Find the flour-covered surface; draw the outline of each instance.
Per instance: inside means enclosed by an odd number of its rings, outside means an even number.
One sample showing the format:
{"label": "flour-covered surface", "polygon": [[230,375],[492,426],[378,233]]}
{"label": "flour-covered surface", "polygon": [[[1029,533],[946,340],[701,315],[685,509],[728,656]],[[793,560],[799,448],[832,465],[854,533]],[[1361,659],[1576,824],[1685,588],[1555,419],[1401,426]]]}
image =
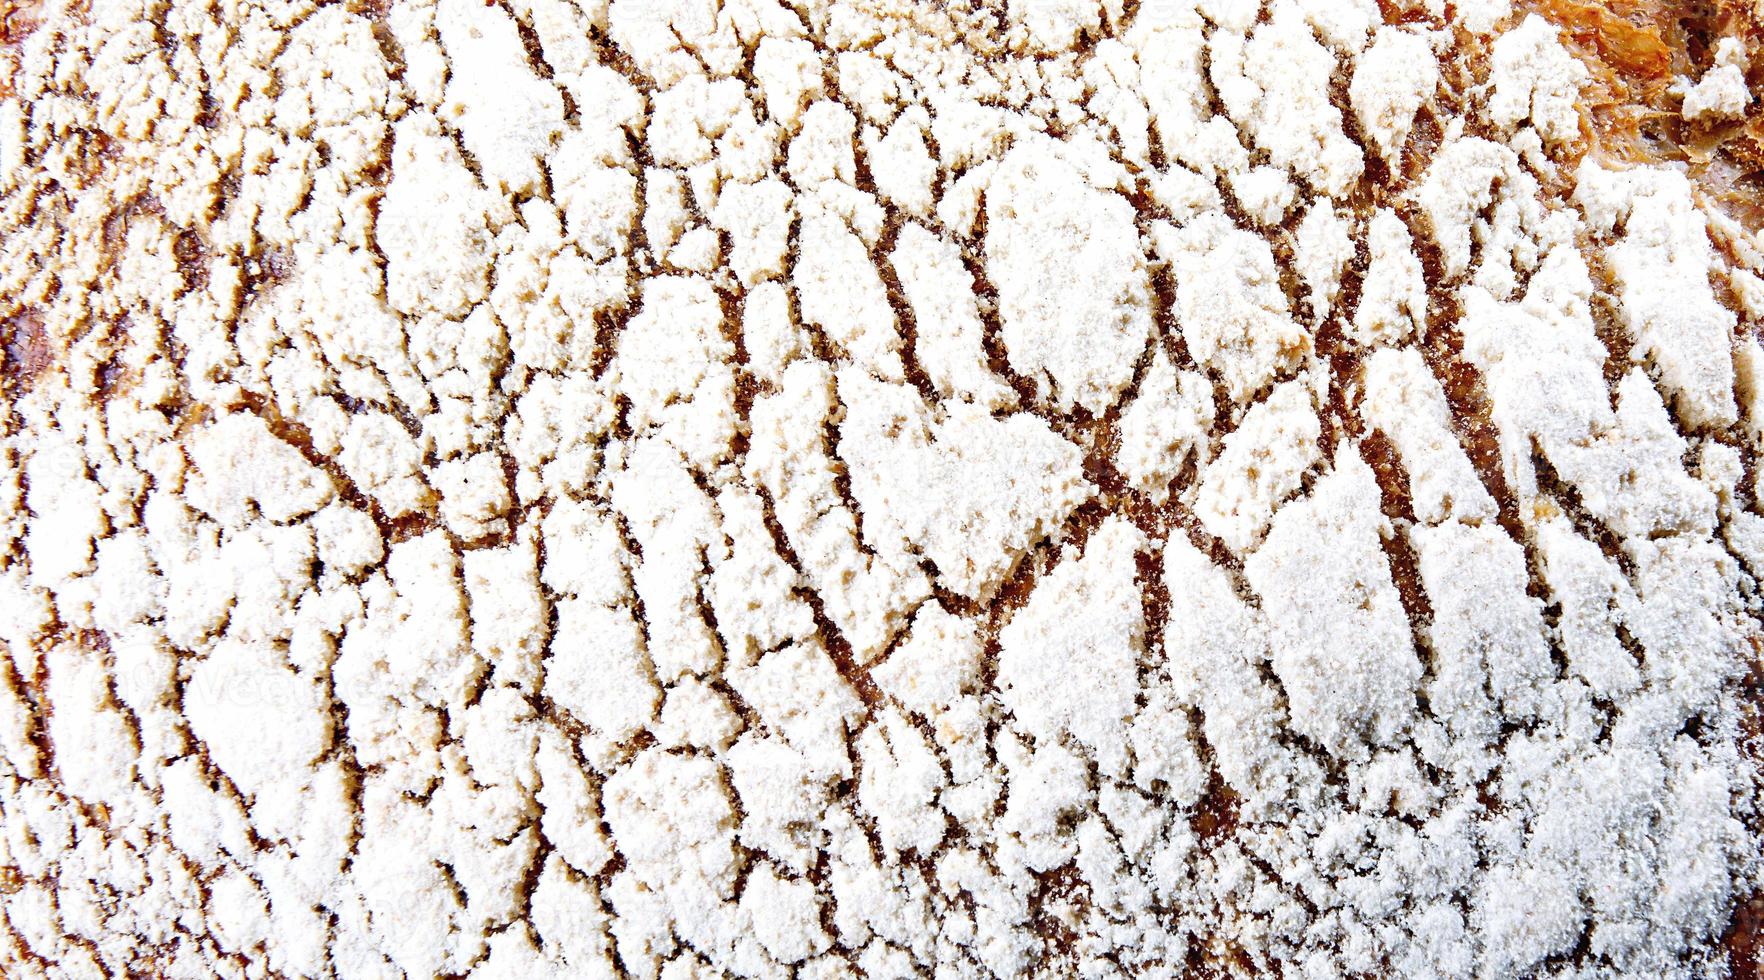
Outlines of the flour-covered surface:
{"label": "flour-covered surface", "polygon": [[1764,240],[1759,237],[1757,20],[1738,6],[1474,0],[512,0],[46,3],[4,7],[0,35],[0,646],[0,972],[8,976],[1420,976],[1757,976],[1764,841],[1760,794]]}

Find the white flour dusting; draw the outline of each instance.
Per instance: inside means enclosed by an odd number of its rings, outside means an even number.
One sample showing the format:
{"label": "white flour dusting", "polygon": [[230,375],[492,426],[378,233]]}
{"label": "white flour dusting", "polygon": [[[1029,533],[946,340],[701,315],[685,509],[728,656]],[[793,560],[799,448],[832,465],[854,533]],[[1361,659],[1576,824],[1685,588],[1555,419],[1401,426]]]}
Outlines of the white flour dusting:
{"label": "white flour dusting", "polygon": [[[1728,924],[1761,882],[1757,707],[1764,538],[1755,473],[1764,438],[1764,243],[1668,165],[1621,167],[1586,151],[1588,71],[1550,21],[1504,2],[1325,0],[248,0],[68,3],[7,12],[0,66],[0,340],[0,972],[7,976],[380,977],[1728,976]],[[1729,37],[1673,92],[1688,120],[1711,126],[1756,115],[1743,45]]]}

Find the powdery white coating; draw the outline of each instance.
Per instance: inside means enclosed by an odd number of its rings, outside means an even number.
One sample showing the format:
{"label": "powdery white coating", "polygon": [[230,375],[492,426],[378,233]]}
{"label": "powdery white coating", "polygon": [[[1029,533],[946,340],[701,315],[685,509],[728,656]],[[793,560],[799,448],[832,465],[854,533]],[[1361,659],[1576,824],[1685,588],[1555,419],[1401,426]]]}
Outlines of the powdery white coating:
{"label": "powdery white coating", "polygon": [[[80,797],[97,801],[123,798],[134,775],[127,719],[106,689],[104,665],[90,652],[68,645],[49,652],[46,659],[48,683],[46,693],[56,713],[50,721],[48,734],[64,746],[66,778],[70,791]],[[262,777],[265,765],[253,752],[250,744],[251,729],[237,726],[241,712],[237,708],[223,716],[216,704],[210,729],[242,777]],[[303,763],[303,744],[311,741],[296,733],[280,744],[281,754]],[[211,698],[218,700],[229,692],[211,687]],[[300,704],[289,705],[291,714],[300,714]],[[304,717],[301,722],[310,728],[313,720]]]}
{"label": "powdery white coating", "polygon": [[[1512,12],[1512,0],[1468,0],[1457,6],[1453,21],[1470,31],[1481,34],[1489,33]],[[1430,0],[1430,5],[1438,1]]]}
{"label": "powdery white coating", "polygon": [[1746,435],[1755,446],[1764,440],[1764,344],[1760,344],[1756,337],[1742,337],[1736,342],[1734,356],[1736,379],[1736,399],[1740,405]]}
{"label": "powdery white coating", "polygon": [[920,109],[900,115],[880,139],[870,139],[869,157],[873,162],[873,177],[879,190],[886,198],[906,211],[922,219],[929,217],[934,202],[932,185],[938,168],[927,147],[924,136],[927,125],[924,111]]}
{"label": "powdery white coating", "polygon": [[838,497],[828,441],[816,422],[825,423],[835,404],[832,375],[823,364],[803,362],[788,367],[782,379],[783,390],[755,403],[751,417],[753,435],[745,466],[753,479],[769,493],[779,522],[805,575],[821,592],[829,614],[863,660],[879,656],[907,613],[930,592],[924,573],[897,551],[889,557],[871,555],[859,550],[854,517]]}
{"label": "powdery white coating", "polygon": [[1383,432],[1394,444],[1409,478],[1409,497],[1417,519],[1429,525],[1452,519],[1474,524],[1495,518],[1495,502],[1480,480],[1451,427],[1450,409],[1439,381],[1432,376],[1419,350],[1377,350],[1364,364],[1364,396],[1358,407],[1369,426]]}
{"label": "powdery white coating", "polygon": [[1623,172],[1608,170],[1588,160],[1577,172],[1575,199],[1596,231],[1614,235],[1619,227],[1622,233],[1604,252],[1606,265],[1616,283],[1624,326],[1641,354],[1659,369],[1660,379],[1692,425],[1724,425],[1734,421],[1732,341],[1735,315],[1717,302],[1708,276],[1716,257],[1703,218],[1692,202],[1690,185],[1682,175],[1667,171]]}
{"label": "powdery white coating", "polygon": [[835,217],[817,211],[802,216],[797,245],[800,258],[792,277],[803,322],[817,326],[831,342],[885,379],[898,380],[903,376],[899,353],[901,340],[884,286],[861,241]]}
{"label": "powdery white coating", "polygon": [[[673,755],[652,747],[606,782],[602,796],[606,821],[626,860],[626,868],[614,876],[610,887],[613,909],[624,917],[640,915],[641,902],[657,902],[664,914],[671,910],[683,928],[714,929],[713,916],[729,914],[718,903],[733,895],[736,853],[734,845],[735,814],[729,792],[721,780],[717,763],[701,756]],[[614,932],[622,951],[630,940]],[[678,855],[690,856],[690,863],[679,862]]]}
{"label": "powdery white coating", "polygon": [[1160,500],[1167,496],[1170,485],[1192,456],[1197,466],[1204,465],[1211,454],[1211,431],[1215,414],[1212,385],[1196,371],[1176,371],[1163,349],[1154,350],[1152,365],[1139,386],[1139,392],[1120,417],[1120,447],[1116,454],[1117,462],[1134,486]]}
{"label": "powdery white coating", "polygon": [[[1470,271],[1472,237],[1484,243],[1485,261],[1495,234],[1482,214],[1492,206],[1512,212],[1506,216],[1522,231],[1530,215],[1524,209],[1535,188],[1535,180],[1520,170],[1517,155],[1511,148],[1474,136],[1450,140],[1439,149],[1411,196],[1428,218],[1430,234],[1440,249],[1446,275],[1456,278]],[[1491,289],[1493,283],[1477,283]]]}
{"label": "powdery white coating", "polygon": [[804,104],[823,93],[821,58],[814,45],[807,38],[767,36],[761,39],[754,55],[753,74],[764,98],[767,112],[773,120],[787,126],[798,124]]}
{"label": "powdery white coating", "polygon": [[1055,53],[1068,50],[1081,33],[1097,29],[1100,25],[1102,3],[1098,0],[1008,0],[1006,11],[1013,46],[1041,53]]}
{"label": "powdery white coating", "polygon": [[539,374],[516,404],[515,416],[507,421],[505,447],[516,470],[514,486],[517,499],[524,502],[540,499],[547,492],[574,493],[600,474],[602,460],[595,450],[599,441],[616,422],[617,403],[604,377],[598,380],[585,373],[573,373],[565,378]]}
{"label": "powdery white coating", "polygon": [[699,277],[663,276],[645,281],[638,308],[621,334],[611,368],[616,372],[616,389],[628,401],[624,421],[637,433],[654,433],[677,449],[696,469],[706,470],[725,457],[739,419],[726,406],[733,400],[734,372],[728,363],[736,352],[733,344],[722,334],[722,310],[711,284]]}
{"label": "powdery white coating", "polygon": [[1744,48],[1738,38],[1726,37],[1717,42],[1714,65],[1694,84],[1685,89],[1681,113],[1685,119],[1695,121],[1739,118],[1753,99],[1745,77],[1746,66]]}
{"label": "powdery white coating", "polygon": [[1328,0],[1297,0],[1306,20],[1324,42],[1342,54],[1351,55],[1360,54],[1365,46],[1368,36],[1382,16],[1374,0],[1345,0],[1339,3]]}
{"label": "powdery white coating", "polygon": [[807,642],[791,644],[764,655],[756,665],[731,672],[728,683],[772,729],[781,733],[817,774],[850,776],[850,766],[845,735],[864,709],[817,640]]}
{"label": "powdery white coating", "polygon": [[1340,293],[1342,272],[1354,254],[1355,248],[1351,225],[1329,201],[1315,202],[1298,226],[1293,246],[1295,268],[1306,284],[1311,315],[1319,322],[1327,318]]}
{"label": "powdery white coating", "polygon": [[662,678],[670,681],[687,672],[702,674],[716,665],[722,654],[720,642],[705,619],[699,602],[697,579],[704,565],[706,549],[715,544],[718,522],[713,503],[693,481],[685,461],[672,447],[648,438],[635,446],[624,468],[612,476],[611,499],[642,554],[632,571],[633,585],[643,605],[655,665]]}
{"label": "powdery white coating", "polygon": [[1549,257],[1521,303],[1501,303],[1474,286],[1463,292],[1465,314],[1460,320],[1466,360],[1481,370],[1501,436],[1503,469],[1510,485],[1525,499],[1535,493],[1536,478],[1530,452],[1533,439],[1549,454],[1559,446],[1584,443],[1614,422],[1601,370],[1607,352],[1596,336],[1588,301],[1592,287],[1582,257],[1560,249]]}
{"label": "powdery white coating", "polygon": [[[594,163],[584,157],[573,160],[570,166],[558,165],[553,174],[554,191],[568,228],[586,254],[601,260],[610,259],[615,251],[628,246],[626,238],[638,210],[637,177],[623,167]],[[572,133],[564,140],[564,145],[575,151],[576,134]]]}
{"label": "powdery white coating", "polygon": [[712,569],[706,595],[731,658],[738,663],[748,662],[760,652],[775,648],[785,641],[807,639],[816,631],[811,607],[794,593],[802,577],[779,556],[767,527],[764,501],[754,492],[744,487],[726,487],[715,500],[722,517],[722,535],[728,546],[709,550]]}
{"label": "powdery white coating", "polygon": [[1132,378],[1132,366],[1151,335],[1150,298],[1143,251],[1139,247],[1130,204],[1118,196],[1089,185],[1078,170],[1043,141],[1027,141],[1008,151],[988,185],[986,253],[988,272],[998,285],[1002,341],[1012,368],[1034,381],[1041,395],[1063,411],[1079,406],[1097,416],[1114,404]]}
{"label": "powdery white coating", "polygon": [[1202,525],[1232,549],[1241,552],[1255,544],[1282,502],[1298,490],[1302,476],[1320,457],[1320,425],[1305,382],[1293,381],[1278,385],[1266,400],[1250,408],[1237,428],[1223,439],[1221,450],[1201,474],[1193,508]]}
{"label": "powdery white coating", "polygon": [[1359,302],[1346,332],[1351,339],[1365,346],[1392,345],[1425,332],[1428,303],[1422,266],[1413,249],[1413,244],[1406,225],[1394,212],[1382,208],[1374,212],[1369,222],[1366,237],[1370,260],[1364,275]]}
{"label": "powdery white coating", "polygon": [[763,180],[752,183],[736,183],[724,187],[709,218],[715,227],[728,233],[732,241],[729,259],[730,266],[748,286],[779,276],[783,272],[789,247],[789,233],[794,199],[787,186],[776,180]]}
{"label": "powdery white coating", "polygon": [[539,161],[564,123],[564,104],[560,93],[533,73],[513,18],[505,10],[465,0],[438,0],[435,21],[445,53],[453,64],[440,113],[458,128],[467,151],[473,155],[488,186],[501,193],[516,194],[532,190],[541,178]]}
{"label": "powdery white coating", "polygon": [[395,127],[393,179],[380,206],[376,238],[387,257],[386,296],[393,309],[406,314],[436,313],[445,316],[459,316],[487,295],[490,233],[483,214],[489,206],[488,198],[434,117],[421,113],[408,116]]}
{"label": "powdery white coating", "polygon": [[1416,115],[1422,104],[1431,100],[1439,84],[1439,64],[1425,38],[1416,33],[1393,26],[1378,27],[1372,43],[1360,57],[1349,86],[1349,99],[1363,131],[1371,136],[1381,155],[1393,166],[1402,164],[1404,150]]}
{"label": "powdery white coating", "polygon": [[244,793],[255,794],[282,778],[299,775],[310,767],[330,742],[330,718],[317,710],[321,692],[311,678],[302,678],[277,660],[272,649],[258,645],[221,646],[193,672],[184,699],[192,730],[205,741],[215,762]]}
{"label": "powdery white coating", "polygon": [[311,513],[329,501],[333,489],[327,475],[307,463],[295,448],[277,439],[261,419],[248,413],[227,414],[193,438],[190,453],[193,470],[186,491],[190,503],[225,526],[240,527],[259,517],[282,524]]}
{"label": "powdery white coating", "polygon": [[1007,138],[1013,134],[1014,115],[998,107],[982,104],[975,96],[958,90],[936,91],[928,99],[932,113],[931,131],[938,148],[939,159],[947,167],[967,167],[995,156],[1004,148]]}
{"label": "powdery white coating", "polygon": [[1316,39],[1296,2],[1276,0],[1269,20],[1256,26],[1245,44],[1238,45],[1236,36],[1223,30],[1213,35],[1211,75],[1228,110],[1253,136],[1258,146],[1266,150],[1274,164],[1289,170],[1331,197],[1341,197],[1363,170],[1361,150],[1342,131],[1341,111],[1327,99],[1329,80],[1335,68],[1335,59]]}
{"label": "powdery white coating", "polygon": [[1492,522],[1472,527],[1453,520],[1433,527],[1414,527],[1409,534],[1416,551],[1419,578],[1430,599],[1433,615],[1426,632],[1435,667],[1424,688],[1431,710],[1455,736],[1454,752],[1469,755],[1489,745],[1499,733],[1502,718],[1534,718],[1547,707],[1541,695],[1554,672],[1545,636],[1541,602],[1525,594],[1527,571],[1524,550]]}
{"label": "powdery white coating", "polygon": [[498,677],[517,689],[531,690],[537,678],[543,628],[548,611],[537,571],[536,540],[531,533],[503,547],[486,547],[469,552],[462,557],[462,571],[469,602],[469,613],[473,621],[472,642],[474,653],[494,665]]}
{"label": "powdery white coating", "polygon": [[1490,50],[1490,93],[1487,110],[1496,125],[1507,131],[1527,122],[1550,146],[1565,144],[1579,136],[1579,113],[1576,107],[1580,89],[1590,77],[1587,68],[1560,43],[1557,27],[1534,12],[1495,41]]}
{"label": "powdery white coating", "polygon": [[712,140],[721,135],[723,126],[730,120],[741,100],[741,88],[727,79],[711,80],[695,74],[682,79],[679,83],[654,97],[645,133],[652,155],[656,162],[669,167],[690,167],[707,163],[713,152]]}
{"label": "powdery white coating", "polygon": [[[1764,307],[1757,237],[1648,166],[1574,174],[1580,72],[1558,39],[1503,0],[1413,3],[1390,25],[1372,0],[1041,0],[975,5],[906,0],[439,0],[295,7],[172,0],[152,10],[51,1],[13,20],[0,51],[0,529],[0,972],[8,976],[898,977],[1724,975],[1732,911],[1759,888],[1758,772],[1748,749],[1764,532],[1754,498],[1764,354],[1744,329]],[[1733,111],[1739,51],[1728,43],[1683,112],[1699,132]]]}
{"label": "powdery white coating", "polygon": [[1139,594],[1135,554],[1146,546],[1142,535],[1127,522],[1115,518],[1095,531],[1080,557],[1068,559],[1047,576],[1026,604],[1001,631],[998,676],[1001,701],[1025,730],[1046,741],[1069,733],[1094,754],[1105,772],[1119,772],[1126,761],[1126,730],[1138,688],[1136,665],[1143,652],[1144,616]]}
{"label": "powdery white coating", "polygon": [[947,415],[932,416],[913,387],[883,383],[854,370],[845,370],[839,376],[840,395],[847,408],[839,427],[839,453],[848,465],[853,496],[867,516],[864,536],[874,547],[908,565],[915,551],[930,559],[950,588],[973,599],[988,596],[1024,551],[1044,537],[1094,491],[1083,476],[1079,452],[1040,421],[1023,413],[999,421],[971,404],[945,403]]}
{"label": "powdery white coating", "polygon": [[1311,348],[1310,336],[1291,318],[1289,301],[1280,289],[1271,249],[1261,237],[1233,226],[1223,215],[1211,212],[1177,229],[1165,223],[1154,224],[1153,237],[1158,254],[1171,265],[1175,280],[1177,321],[1190,354],[1223,382],[1232,400],[1241,404],[1261,389],[1278,372],[1298,365]]}
{"label": "powdery white coating", "polygon": [[915,712],[929,714],[953,705],[960,696],[972,690],[979,680],[983,642],[974,624],[949,613],[939,602],[929,602],[919,607],[908,635],[872,673],[880,687],[902,705]]}
{"label": "powdery white coating", "polygon": [[694,677],[684,680],[670,688],[654,730],[657,740],[665,745],[691,747],[710,751],[725,750],[744,726],[725,695]]}
{"label": "powdery white coating", "polygon": [[1466,354],[1486,372],[1495,416],[1501,427],[1503,462],[1510,482],[1524,500],[1538,492],[1531,446],[1541,447],[1562,478],[1574,486],[1589,510],[1621,536],[1678,530],[1707,530],[1713,519],[1714,497],[1682,470],[1683,443],[1655,387],[1639,369],[1632,369],[1619,384],[1615,412],[1600,373],[1603,355],[1586,302],[1587,272],[1579,257],[1552,253],[1521,304],[1495,304],[1474,288],[1468,291],[1464,328]]}
{"label": "powdery white coating", "polygon": [[1209,87],[1203,71],[1208,42],[1201,28],[1203,21],[1190,5],[1169,3],[1148,11],[1150,16],[1137,18],[1128,33],[1128,44],[1139,54],[1141,90],[1155,133],[1174,160],[1212,178],[1228,174],[1235,190],[1238,179],[1249,171],[1248,154],[1230,120],[1212,115],[1208,107]]}
{"label": "powdery white coating", "polygon": [[755,934],[762,946],[781,963],[796,963],[826,948],[830,941],[820,923],[819,903],[813,886],[807,881],[783,879],[768,865],[762,865],[758,870],[751,872],[741,901],[752,917]]}
{"label": "powdery white coating", "polygon": [[1336,448],[1334,469],[1319,479],[1310,494],[1280,511],[1261,546],[1244,561],[1244,575],[1261,600],[1270,626],[1271,663],[1290,697],[1291,724],[1334,754],[1354,758],[1397,739],[1412,721],[1421,666],[1411,647],[1408,625],[1379,542],[1383,522],[1372,472],[1347,443]]}
{"label": "powdery white coating", "polygon": [[1631,614],[1636,600],[1633,588],[1616,564],[1603,555],[1597,545],[1577,534],[1567,519],[1557,516],[1539,524],[1538,544],[1542,559],[1541,575],[1561,610],[1558,627],[1571,670],[1596,694],[1607,698],[1632,692],[1641,681],[1633,654],[1625,648],[1615,628]]}
{"label": "powdery white coating", "polygon": [[625,566],[629,559],[609,519],[584,508],[559,508],[546,518],[545,529],[548,547],[583,548],[592,562],[582,572],[595,577],[592,583],[572,583],[559,577],[549,584],[564,596],[555,608],[560,630],[553,636],[544,664],[544,694],[580,720],[615,740],[629,737],[651,718],[661,695],[645,652],[644,635],[624,598],[631,588]]}
{"label": "powdery white coating", "polygon": [[864,809],[874,816],[883,846],[889,853],[909,848],[927,854],[943,839],[947,817],[936,803],[939,792],[947,783],[947,777],[934,749],[918,729],[895,710],[887,710],[857,738],[856,748],[863,766],[857,795]]}
{"label": "powdery white coating", "polygon": [[1688,447],[1672,423],[1660,395],[1639,368],[1628,373],[1618,384],[1615,425],[1591,445],[1568,447],[1558,453],[1562,476],[1577,486],[1588,509],[1621,536],[1645,535],[1670,531],[1707,532],[1714,526],[1716,500],[1711,492],[1687,473],[1681,462]]}
{"label": "powdery white coating", "polygon": [[1215,763],[1223,779],[1258,811],[1308,796],[1311,788],[1301,785],[1319,776],[1314,762],[1282,745],[1278,734],[1287,717],[1277,689],[1257,673],[1269,656],[1267,619],[1237,595],[1225,573],[1185,539],[1173,538],[1165,543],[1164,580],[1172,598],[1164,646],[1170,675],[1182,699],[1202,711],[1204,735],[1216,754]]}
{"label": "powdery white coating", "polygon": [[511,502],[503,477],[499,458],[489,453],[479,453],[472,456],[447,460],[434,466],[430,480],[440,495],[440,514],[450,531],[465,540],[476,540],[487,535],[506,533],[508,524],[500,515],[507,511]]}
{"label": "powdery white coating", "polygon": [[807,757],[781,737],[748,731],[723,756],[730,780],[740,799],[766,804],[743,816],[738,839],[743,846],[766,853],[796,872],[807,872],[817,848],[815,817],[826,805],[829,796],[824,775],[817,773]]}
{"label": "powdery white coating", "polygon": [[1669,724],[1689,716],[1701,699],[1712,696],[1728,667],[1723,664],[1723,653],[1738,641],[1737,602],[1726,588],[1734,583],[1738,569],[1719,543],[1707,536],[1689,533],[1628,542],[1625,550],[1635,560],[1639,614],[1632,620],[1636,637],[1647,652],[1643,674],[1654,693],[1644,713],[1650,723]]}
{"label": "powdery white coating", "polygon": [[1083,75],[1086,86],[1093,91],[1092,102],[1096,115],[1105,123],[1120,147],[1120,155],[1124,161],[1143,168],[1150,163],[1150,116],[1140,91],[1138,66],[1130,49],[1117,38],[1108,38],[1097,45],[1096,56],[1085,65]]}
{"label": "powdery white coating", "polygon": [[889,260],[911,305],[916,332],[913,352],[942,396],[967,398],[988,409],[1012,407],[1016,395],[989,370],[984,349],[985,328],[980,318],[971,276],[957,247],[937,237],[916,222],[902,227]]}
{"label": "powdery white coating", "polygon": [[754,377],[775,384],[781,383],[784,367],[792,361],[809,355],[809,343],[805,331],[792,319],[788,294],[778,283],[764,283],[749,291],[742,312],[741,332],[748,357],[748,369]]}

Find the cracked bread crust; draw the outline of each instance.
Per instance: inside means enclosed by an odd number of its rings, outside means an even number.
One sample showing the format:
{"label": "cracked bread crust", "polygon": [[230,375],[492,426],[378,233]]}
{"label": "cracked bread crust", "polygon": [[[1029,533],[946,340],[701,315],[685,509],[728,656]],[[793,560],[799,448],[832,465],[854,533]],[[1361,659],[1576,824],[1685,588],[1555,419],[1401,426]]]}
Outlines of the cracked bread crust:
{"label": "cracked bread crust", "polygon": [[9,6],[0,34],[0,818],[0,971],[9,976],[472,976],[1755,975],[1764,826],[1759,810],[1764,260],[1757,191],[1756,15],[1733,4],[1321,0],[570,0],[85,4]]}

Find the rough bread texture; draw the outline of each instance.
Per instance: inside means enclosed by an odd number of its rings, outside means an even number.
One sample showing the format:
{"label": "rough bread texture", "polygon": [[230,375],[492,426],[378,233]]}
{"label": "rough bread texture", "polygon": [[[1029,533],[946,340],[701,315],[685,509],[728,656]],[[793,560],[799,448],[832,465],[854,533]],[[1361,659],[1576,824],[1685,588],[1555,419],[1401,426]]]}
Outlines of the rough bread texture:
{"label": "rough bread texture", "polygon": [[[1756,976],[1764,822],[1759,813],[1764,263],[1755,172],[1759,24],[1715,2],[1691,41],[1595,3],[1347,0],[50,0],[0,17],[0,973],[8,977],[479,977]],[[1665,160],[1623,152],[1621,100],[1661,118]]]}

